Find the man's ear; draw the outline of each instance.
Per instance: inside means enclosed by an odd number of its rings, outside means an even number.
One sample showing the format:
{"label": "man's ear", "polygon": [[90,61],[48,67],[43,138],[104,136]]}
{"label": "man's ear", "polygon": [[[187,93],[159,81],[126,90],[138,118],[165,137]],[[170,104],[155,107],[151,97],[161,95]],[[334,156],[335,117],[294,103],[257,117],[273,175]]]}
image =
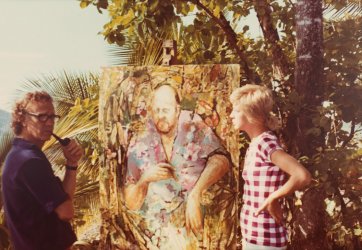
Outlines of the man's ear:
{"label": "man's ear", "polygon": [[21,119],[21,124],[24,129],[27,125],[25,121],[25,117],[22,121]]}
{"label": "man's ear", "polygon": [[24,128],[25,125],[25,121],[26,117],[24,110],[20,110],[19,112],[18,110],[19,117],[18,119],[20,120],[18,120]]}

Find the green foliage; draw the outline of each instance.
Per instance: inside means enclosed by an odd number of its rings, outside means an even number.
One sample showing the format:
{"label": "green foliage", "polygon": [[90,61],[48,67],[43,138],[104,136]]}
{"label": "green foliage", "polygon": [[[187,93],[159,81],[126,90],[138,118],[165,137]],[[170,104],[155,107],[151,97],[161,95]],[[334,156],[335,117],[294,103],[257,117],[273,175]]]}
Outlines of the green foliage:
{"label": "green foliage", "polygon": [[12,131],[8,130],[9,131],[3,131],[5,132],[1,134],[0,141],[0,165],[1,167],[3,163],[5,159],[5,158],[11,147],[11,143],[13,138],[13,134]]}
{"label": "green foliage", "polygon": [[329,219],[325,229],[327,232],[327,236],[335,240],[331,245],[336,245],[347,249],[351,249],[354,238],[360,238],[359,233],[361,229],[362,213],[362,186],[359,178],[362,174],[362,164],[361,160],[362,154],[362,150],[349,149],[347,150],[342,148],[334,149],[329,148],[316,154],[313,157],[312,171],[315,173],[316,180],[318,181],[317,186],[324,189],[326,193],[325,201],[327,214],[328,213]]}

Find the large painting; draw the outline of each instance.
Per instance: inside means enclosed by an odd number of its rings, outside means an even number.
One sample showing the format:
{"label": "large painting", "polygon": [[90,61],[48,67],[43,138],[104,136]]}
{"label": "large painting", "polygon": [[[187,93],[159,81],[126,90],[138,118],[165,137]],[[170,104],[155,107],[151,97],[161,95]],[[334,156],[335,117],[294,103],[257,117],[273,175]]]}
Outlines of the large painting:
{"label": "large painting", "polygon": [[233,130],[230,119],[231,105],[228,99],[233,89],[239,86],[240,77],[239,65],[217,65],[129,66],[104,68],[100,84],[99,123],[99,133],[104,154],[100,174],[102,215],[101,246],[111,246],[115,249],[236,249],[238,226],[238,180],[239,158],[238,131]]}

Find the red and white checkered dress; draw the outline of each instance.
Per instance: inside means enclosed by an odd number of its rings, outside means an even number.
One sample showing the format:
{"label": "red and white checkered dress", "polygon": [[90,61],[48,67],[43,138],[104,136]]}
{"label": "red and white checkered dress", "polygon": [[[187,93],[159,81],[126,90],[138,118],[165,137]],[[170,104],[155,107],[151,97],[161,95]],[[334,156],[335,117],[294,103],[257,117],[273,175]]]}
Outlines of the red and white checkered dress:
{"label": "red and white checkered dress", "polygon": [[244,204],[241,211],[240,220],[243,239],[252,244],[276,247],[282,247],[286,245],[287,241],[287,233],[285,228],[275,222],[268,212],[263,212],[256,216],[254,214],[268,196],[279,188],[285,183],[286,177],[285,173],[278,167],[271,162],[270,156],[274,151],[282,149],[278,142],[277,138],[272,132],[268,131],[263,133],[251,141],[245,159],[245,163],[242,176],[245,181],[243,199]]}

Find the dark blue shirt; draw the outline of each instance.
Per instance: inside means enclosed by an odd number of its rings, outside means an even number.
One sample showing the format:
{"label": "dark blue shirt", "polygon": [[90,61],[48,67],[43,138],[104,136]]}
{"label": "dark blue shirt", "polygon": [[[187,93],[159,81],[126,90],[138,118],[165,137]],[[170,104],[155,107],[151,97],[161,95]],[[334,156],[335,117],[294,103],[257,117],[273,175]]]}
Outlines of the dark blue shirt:
{"label": "dark blue shirt", "polygon": [[50,163],[42,151],[35,145],[20,138],[15,138],[13,142],[13,146],[6,158],[2,176],[2,187],[5,215],[6,222],[9,229],[14,249],[19,250],[63,250],[71,246],[76,239],[76,237],[69,222],[60,220],[54,210],[58,206],[69,198],[68,194],[64,191],[60,179],[54,175],[52,168]]}

